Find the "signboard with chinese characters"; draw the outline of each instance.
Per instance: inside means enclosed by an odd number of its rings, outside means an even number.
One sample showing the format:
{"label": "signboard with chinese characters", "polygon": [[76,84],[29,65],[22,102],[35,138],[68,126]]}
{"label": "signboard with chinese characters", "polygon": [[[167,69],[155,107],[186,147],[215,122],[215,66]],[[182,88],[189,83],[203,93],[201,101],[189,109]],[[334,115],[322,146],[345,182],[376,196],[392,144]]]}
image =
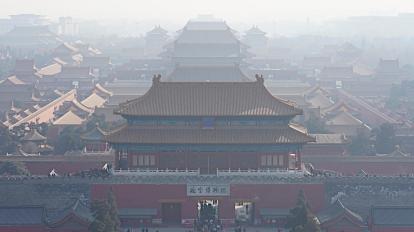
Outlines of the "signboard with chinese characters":
{"label": "signboard with chinese characters", "polygon": [[201,185],[197,185],[188,184],[187,187],[187,196],[229,196],[230,194],[230,186],[228,185],[205,184]]}

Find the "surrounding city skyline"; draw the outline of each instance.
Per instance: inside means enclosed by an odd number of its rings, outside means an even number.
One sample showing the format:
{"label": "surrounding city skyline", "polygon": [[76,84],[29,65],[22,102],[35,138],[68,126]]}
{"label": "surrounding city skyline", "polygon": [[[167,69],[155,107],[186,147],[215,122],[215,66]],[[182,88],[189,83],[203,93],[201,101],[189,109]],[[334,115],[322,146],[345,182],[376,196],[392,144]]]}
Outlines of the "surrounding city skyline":
{"label": "surrounding city skyline", "polygon": [[38,14],[45,15],[49,17],[70,16],[87,19],[113,19],[152,20],[156,19],[162,21],[170,20],[180,23],[184,22],[190,17],[194,17],[200,14],[212,14],[220,18],[224,18],[230,21],[252,21],[292,20],[305,21],[309,19],[319,21],[355,16],[378,15],[396,15],[399,13],[414,12],[414,0],[366,0],[362,1],[354,0],[343,1],[331,0],[317,0],[311,1],[293,0],[289,1],[273,0],[248,0],[244,1],[228,0],[224,1],[216,0],[205,1],[197,0],[183,0],[169,1],[155,0],[149,1],[117,0],[105,0],[107,1],[93,0],[84,1],[78,0],[67,1],[55,0],[2,0],[2,6],[0,10],[0,17],[4,18],[9,15],[25,13]]}

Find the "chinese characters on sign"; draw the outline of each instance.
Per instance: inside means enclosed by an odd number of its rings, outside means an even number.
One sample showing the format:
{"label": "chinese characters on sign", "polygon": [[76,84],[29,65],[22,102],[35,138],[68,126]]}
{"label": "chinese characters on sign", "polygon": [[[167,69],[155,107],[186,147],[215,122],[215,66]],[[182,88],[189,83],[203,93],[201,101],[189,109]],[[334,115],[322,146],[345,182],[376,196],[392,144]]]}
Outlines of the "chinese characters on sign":
{"label": "chinese characters on sign", "polygon": [[229,185],[216,185],[212,184],[214,185],[187,185],[187,196],[229,196],[230,194],[230,189]]}

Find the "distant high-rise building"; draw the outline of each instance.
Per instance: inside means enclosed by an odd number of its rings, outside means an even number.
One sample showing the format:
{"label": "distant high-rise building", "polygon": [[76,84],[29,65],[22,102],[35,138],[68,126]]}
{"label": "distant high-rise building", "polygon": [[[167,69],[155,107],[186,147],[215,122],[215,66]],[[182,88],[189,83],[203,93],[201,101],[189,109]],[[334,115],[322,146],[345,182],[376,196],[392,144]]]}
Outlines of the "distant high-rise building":
{"label": "distant high-rise building", "polygon": [[60,17],[59,19],[58,34],[66,36],[77,36],[79,33],[79,24],[75,22],[74,22],[72,17]]}

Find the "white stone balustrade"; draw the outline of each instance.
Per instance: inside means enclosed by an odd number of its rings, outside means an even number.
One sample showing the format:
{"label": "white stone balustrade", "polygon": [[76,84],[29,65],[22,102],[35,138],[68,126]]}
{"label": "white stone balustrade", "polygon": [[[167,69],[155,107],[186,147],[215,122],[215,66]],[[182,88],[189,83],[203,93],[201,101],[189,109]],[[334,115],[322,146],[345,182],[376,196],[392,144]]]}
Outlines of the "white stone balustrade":
{"label": "white stone balustrade", "polygon": [[171,175],[178,176],[187,176],[200,175],[200,170],[193,170],[183,169],[185,170],[179,169],[130,169],[126,170],[114,170],[113,174],[116,175],[142,175],[142,176],[146,175],[151,176],[162,175],[166,175],[173,176]]}

